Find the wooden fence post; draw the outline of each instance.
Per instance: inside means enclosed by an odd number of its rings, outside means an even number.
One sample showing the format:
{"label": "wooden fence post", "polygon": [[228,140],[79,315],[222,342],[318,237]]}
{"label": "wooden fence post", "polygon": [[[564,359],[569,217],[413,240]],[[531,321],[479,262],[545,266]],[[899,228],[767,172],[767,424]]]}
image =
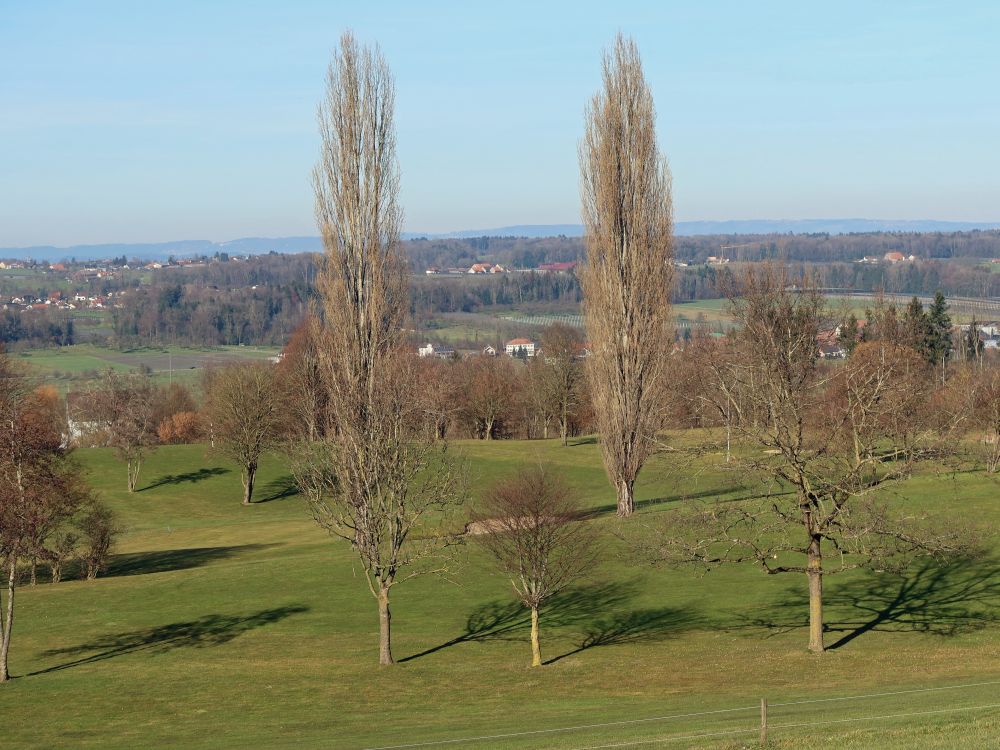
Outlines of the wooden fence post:
{"label": "wooden fence post", "polygon": [[760,733],[759,742],[762,747],[766,745],[767,741],[767,698],[761,698],[760,709]]}

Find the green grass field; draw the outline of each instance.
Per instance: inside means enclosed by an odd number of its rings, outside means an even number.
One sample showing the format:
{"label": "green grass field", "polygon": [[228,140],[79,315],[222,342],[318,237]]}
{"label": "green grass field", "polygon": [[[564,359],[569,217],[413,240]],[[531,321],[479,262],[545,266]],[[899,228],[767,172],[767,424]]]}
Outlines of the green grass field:
{"label": "green grass field", "polygon": [[[649,466],[636,489],[642,510],[624,526],[613,518],[613,501],[593,439],[565,448],[552,441],[454,444],[469,464],[475,490],[539,460],[562,471],[608,535],[605,560],[583,584],[542,613],[542,644],[546,667],[530,670],[526,616],[471,544],[454,582],[425,577],[400,585],[394,592],[394,667],[378,668],[375,607],[347,546],[333,542],[313,524],[279,457],[264,462],[255,506],[241,507],[237,469],[199,445],[161,448],[144,466],[139,493],[126,495],[124,467],[104,448],[79,451],[94,485],[117,510],[126,530],[107,575],[92,582],[75,580],[20,589],[11,664],[16,679],[0,688],[0,746],[5,748],[268,747],[376,748],[402,746],[521,749],[620,747],[738,748],[756,746],[758,701],[770,701],[771,748],[995,748],[1000,734],[1000,564],[995,560],[916,568],[903,578],[868,574],[829,578],[827,589],[828,644],[841,644],[820,657],[805,651],[805,581],[739,567],[703,573],[652,569],[633,558],[611,532],[662,520],[687,497],[742,497],[754,492],[721,469],[720,457]],[[994,526],[1000,515],[996,482],[972,472],[918,477],[901,487],[891,502]]]}
{"label": "green grass field", "polygon": [[64,391],[84,388],[106,369],[128,372],[144,366],[150,368],[153,381],[164,384],[172,380],[192,385],[196,383],[201,369],[207,366],[240,359],[262,359],[273,356],[280,351],[280,347],[242,347],[230,346],[208,347],[142,347],[131,349],[117,349],[88,344],[77,344],[70,346],[32,350],[15,355],[42,381],[55,385]]}

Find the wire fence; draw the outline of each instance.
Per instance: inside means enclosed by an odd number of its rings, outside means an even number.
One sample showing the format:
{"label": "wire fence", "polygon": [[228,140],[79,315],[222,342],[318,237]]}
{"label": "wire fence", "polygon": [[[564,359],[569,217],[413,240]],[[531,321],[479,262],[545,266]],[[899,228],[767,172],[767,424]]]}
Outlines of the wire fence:
{"label": "wire fence", "polygon": [[779,739],[805,741],[840,726],[862,726],[875,731],[885,731],[903,724],[915,727],[951,717],[962,718],[963,725],[970,725],[972,715],[987,720],[980,728],[970,728],[969,747],[986,747],[990,736],[995,741],[1000,734],[1000,679],[986,681],[849,695],[768,702],[765,698],[739,706],[692,712],[682,711],[644,717],[572,724],[542,728],[463,734],[368,746],[361,750],[404,750],[466,748],[481,750],[610,750],[614,748],[675,747],[711,747],[715,742],[737,741],[744,747],[760,745]]}

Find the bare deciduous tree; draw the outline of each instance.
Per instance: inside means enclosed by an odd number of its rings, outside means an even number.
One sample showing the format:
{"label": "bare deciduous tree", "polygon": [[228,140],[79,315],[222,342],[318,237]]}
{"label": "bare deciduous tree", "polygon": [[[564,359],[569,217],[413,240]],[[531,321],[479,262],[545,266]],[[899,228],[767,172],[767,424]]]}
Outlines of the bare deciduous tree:
{"label": "bare deciduous tree", "polygon": [[995,474],[1000,468],[1000,367],[994,366],[987,368],[982,368],[974,374],[972,384],[973,392],[972,423],[981,433],[979,437],[982,445],[987,471]]}
{"label": "bare deciduous tree", "polygon": [[518,421],[523,424],[525,437],[530,438],[540,436],[548,440],[550,428],[559,410],[555,392],[551,369],[547,367],[543,356],[536,356],[525,362],[518,380],[517,389],[521,395],[519,406],[520,416]]}
{"label": "bare deciduous tree", "polygon": [[594,564],[598,555],[595,535],[589,525],[581,519],[581,510],[567,485],[555,475],[539,467],[498,482],[489,490],[473,520],[476,537],[490,554],[501,574],[509,578],[514,594],[531,613],[531,634],[532,666],[540,666],[542,662],[539,634],[539,612],[546,602],[580,579]]}
{"label": "bare deciduous tree", "polygon": [[618,515],[629,516],[634,511],[633,486],[638,473],[655,448],[655,435],[660,423],[666,364],[672,341],[670,315],[673,263],[671,182],[668,168],[656,145],[654,105],[634,42],[619,35],[613,50],[605,55],[603,67],[604,89],[594,97],[587,111],[586,132],[580,148],[583,218],[586,229],[587,259],[581,278],[588,336],[592,354],[588,359],[595,411],[606,468],[618,494]]}
{"label": "bare deciduous tree", "polygon": [[278,375],[281,386],[287,394],[286,402],[292,417],[290,428],[299,433],[308,441],[316,440],[324,434],[328,428],[327,389],[324,380],[321,353],[323,346],[323,332],[321,320],[310,313],[293,333],[283,352],[283,356],[278,366]]}
{"label": "bare deciduous tree", "polygon": [[[740,328],[728,353],[710,359],[711,369],[705,376],[716,384],[703,397],[718,400],[717,411],[732,410],[734,428],[745,448],[734,457],[745,470],[779,490],[765,500],[716,504],[670,515],[671,529],[659,530],[652,553],[674,561],[692,561],[712,565],[727,562],[753,562],[769,574],[794,573],[806,575],[809,593],[809,650],[823,652],[823,577],[855,568],[900,569],[915,555],[944,555],[964,550],[964,536],[897,517],[876,502],[876,493],[911,474],[916,463],[940,455],[943,434],[952,433],[962,415],[943,425],[929,406],[934,393],[931,370],[914,350],[883,340],[860,344],[843,367],[824,367],[818,359],[817,335],[824,320],[824,298],[814,289],[792,291],[782,270],[767,268],[748,273],[733,305]],[[835,564],[824,562],[831,547]]]}
{"label": "bare deciduous tree", "polygon": [[148,377],[138,374],[123,374],[107,369],[99,385],[90,392],[85,409],[97,421],[101,424],[106,435],[107,443],[127,465],[127,488],[130,493],[135,491],[143,459],[155,446],[158,441],[154,416],[154,388]]}
{"label": "bare deciduous tree", "polygon": [[274,366],[268,363],[243,362],[206,372],[205,381],[206,403],[205,413],[209,422],[214,448],[240,465],[243,488],[243,505],[251,505],[256,474],[260,458],[263,453],[277,446],[280,440],[284,417]]}
{"label": "bare deciduous tree", "polygon": [[101,503],[93,501],[77,524],[85,545],[80,553],[80,559],[84,566],[86,578],[93,581],[98,574],[106,569],[111,550],[120,531],[111,508]]}
{"label": "bare deciduous tree", "polygon": [[[402,326],[408,306],[406,266],[399,247],[401,212],[397,202],[399,184],[394,131],[394,83],[379,49],[363,48],[346,32],[327,72],[326,96],[318,111],[322,153],[313,174],[317,218],[326,255],[319,279],[327,331],[323,359],[334,431],[316,450],[304,452],[295,473],[320,525],[352,545],[362,564],[370,591],[377,602],[380,626],[379,661],[392,665],[390,591],[396,583],[418,573],[442,569],[440,554],[450,536],[434,530],[442,515],[459,498],[455,475],[441,449],[434,449],[419,435],[412,356],[402,349]],[[420,543],[412,538],[418,524],[428,526]]]}
{"label": "bare deciduous tree", "polygon": [[424,422],[435,440],[442,440],[446,437],[449,427],[455,416],[461,410],[459,367],[456,363],[443,361],[436,358],[422,358],[418,364],[419,371],[418,398]]}
{"label": "bare deciduous tree", "polygon": [[464,367],[465,381],[464,379],[463,410],[475,437],[486,440],[491,440],[498,436],[506,418],[511,416],[517,395],[517,374],[514,369],[515,365],[509,357],[501,356],[494,357],[478,356],[469,360]]}
{"label": "bare deciduous tree", "polygon": [[543,379],[546,385],[546,394],[553,406],[560,429],[560,436],[563,446],[567,445],[571,420],[580,399],[584,374],[581,356],[584,345],[582,334],[578,329],[564,324],[557,323],[549,326],[544,330],[542,337],[542,365]]}

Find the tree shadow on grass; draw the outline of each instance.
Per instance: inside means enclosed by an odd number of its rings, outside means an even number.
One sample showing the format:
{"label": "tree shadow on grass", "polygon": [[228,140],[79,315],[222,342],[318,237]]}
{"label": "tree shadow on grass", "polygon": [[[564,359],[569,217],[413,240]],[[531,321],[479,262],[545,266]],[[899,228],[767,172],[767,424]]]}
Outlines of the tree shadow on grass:
{"label": "tree shadow on grass", "polygon": [[49,650],[42,654],[47,657],[74,656],[80,657],[59,665],[31,673],[37,675],[63,670],[140,652],[151,653],[163,653],[179,648],[202,648],[222,645],[250,631],[282,620],[292,615],[308,611],[308,607],[301,605],[291,605],[283,607],[265,610],[249,615],[207,615],[192,621],[174,623],[145,629],[101,636],[91,641],[75,646]]}
{"label": "tree shadow on grass", "polygon": [[[842,648],[868,632],[924,633],[948,637],[976,631],[1000,623],[1000,562],[995,558],[960,558],[943,564],[930,559],[921,561],[902,574],[874,573],[829,587],[824,596],[824,608],[827,614],[823,632],[840,636],[827,649]],[[801,588],[788,589],[782,599],[769,606],[769,616],[746,621],[749,626],[767,628],[776,634],[806,627],[808,623],[808,602],[803,579]]]}
{"label": "tree shadow on grass", "polygon": [[[601,612],[624,609],[639,590],[635,582],[603,583],[573,588],[551,599],[540,611],[542,633],[551,629],[578,628],[583,631],[578,646],[569,652],[553,658],[547,664],[591,648],[665,637],[672,630],[691,626],[698,620],[693,614],[667,608],[638,610],[627,613],[601,616]],[[525,641],[530,628],[530,611],[517,601],[495,600],[479,606],[468,615],[464,632],[446,642],[399,660],[404,662],[423,657],[462,643],[500,641]]]}
{"label": "tree shadow on grass", "polygon": [[562,659],[596,647],[648,642],[665,639],[685,630],[698,626],[701,622],[701,617],[694,611],[665,607],[634,610],[626,613],[612,614],[596,620],[587,627],[582,638],[574,649],[548,660],[544,664],[552,664]]}
{"label": "tree shadow on grass", "polygon": [[124,576],[166,572],[198,567],[245,553],[266,549],[278,545],[270,544],[248,544],[244,545],[192,548],[116,554],[111,557],[104,577]]}
{"label": "tree shadow on grass", "polygon": [[159,477],[150,484],[137,491],[142,492],[166,485],[176,485],[186,483],[196,483],[212,477],[231,473],[230,469],[219,467],[212,467],[210,468],[202,468],[196,471],[179,474],[169,474]]}
{"label": "tree shadow on grass", "polygon": [[294,479],[291,475],[284,475],[260,487],[263,496],[258,499],[253,501],[256,504],[269,502],[287,498],[297,495],[299,491]]}
{"label": "tree shadow on grass", "polygon": [[[741,485],[724,485],[719,487],[706,489],[698,492],[685,492],[635,501],[635,510],[651,510],[655,512],[658,506],[671,506],[680,502],[718,498],[720,503],[735,503],[756,500],[762,500],[792,494],[791,491],[782,492],[754,493],[729,497],[726,496],[746,488]],[[617,503],[594,507],[588,510],[585,517],[594,518],[617,513]]]}

